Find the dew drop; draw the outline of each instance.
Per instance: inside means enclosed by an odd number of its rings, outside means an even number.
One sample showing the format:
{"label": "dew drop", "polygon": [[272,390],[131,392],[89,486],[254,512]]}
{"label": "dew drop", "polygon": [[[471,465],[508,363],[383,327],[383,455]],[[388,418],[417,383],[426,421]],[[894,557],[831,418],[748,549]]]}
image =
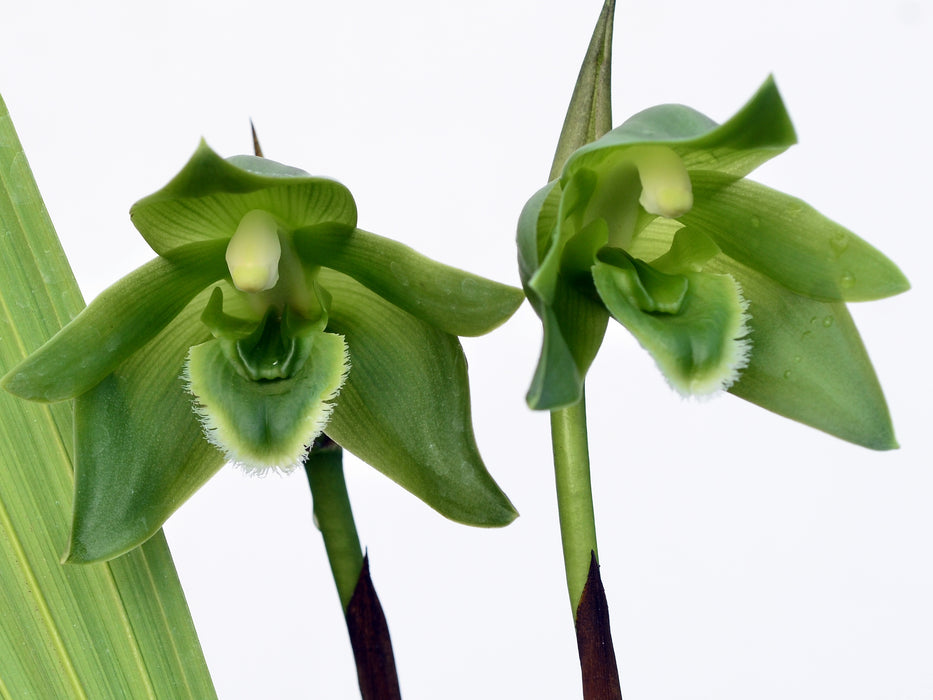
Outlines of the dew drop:
{"label": "dew drop", "polygon": [[814,317],[811,317],[809,322],[810,324],[814,324],[817,320],[817,316],[812,316]]}
{"label": "dew drop", "polygon": [[799,363],[802,361],[802,357],[799,355],[795,355],[793,359],[794,363]]}
{"label": "dew drop", "polygon": [[837,257],[844,253],[848,247],[849,243],[849,239],[848,234],[841,232],[834,234],[830,241],[830,246],[832,250]]}
{"label": "dew drop", "polygon": [[792,377],[792,373],[789,369],[784,371],[783,376],[784,379],[789,379]]}
{"label": "dew drop", "polygon": [[761,224],[761,219],[757,216],[752,216],[750,222],[751,220],[751,225],[755,228],[759,228]]}
{"label": "dew drop", "polygon": [[827,328],[832,326],[834,322],[834,317],[831,315],[827,315],[829,316],[824,317],[822,323],[823,326]]}
{"label": "dew drop", "polygon": [[812,335],[811,331],[808,330],[803,332],[801,336],[801,340],[806,340],[808,337]]}
{"label": "dew drop", "polygon": [[847,271],[842,274],[840,280],[840,284],[843,289],[851,289],[855,285],[856,281],[855,275],[851,271]]}

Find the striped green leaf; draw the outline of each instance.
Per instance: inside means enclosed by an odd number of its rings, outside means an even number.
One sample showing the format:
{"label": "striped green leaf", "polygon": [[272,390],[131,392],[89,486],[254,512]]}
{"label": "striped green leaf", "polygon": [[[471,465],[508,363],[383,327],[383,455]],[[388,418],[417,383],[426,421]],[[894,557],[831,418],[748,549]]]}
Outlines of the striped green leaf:
{"label": "striped green leaf", "polygon": [[[161,533],[133,552],[110,562],[81,566],[59,563],[69,535],[73,484],[73,410],[70,402],[43,404],[24,401],[0,391],[0,667],[0,698],[214,698],[215,694],[165,540]],[[5,106],[0,99],[0,339],[0,373],[5,373],[79,313],[84,304],[35,184]]]}

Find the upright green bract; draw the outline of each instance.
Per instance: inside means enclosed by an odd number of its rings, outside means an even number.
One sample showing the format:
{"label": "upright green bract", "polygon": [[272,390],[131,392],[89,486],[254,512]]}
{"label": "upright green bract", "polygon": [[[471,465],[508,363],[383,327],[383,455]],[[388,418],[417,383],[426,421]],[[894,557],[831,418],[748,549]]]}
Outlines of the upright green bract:
{"label": "upright green bract", "polygon": [[87,309],[3,379],[4,388],[22,397],[42,401],[76,399],[76,481],[74,516],[68,560],[82,562],[110,558],[131,549],[154,533],[171,513],[228,460],[254,471],[295,468],[321,430],[446,516],[473,525],[502,526],[517,515],[482,463],[472,434],[466,366],[457,335],[480,335],[503,323],[523,300],[520,291],[428,260],[404,246],[358,229],[356,204],[345,186],[263,158],[246,155],[223,159],[202,143],[188,164],[166,187],[132,206],[131,220],[159,257],[135,271],[101,294]]}
{"label": "upright green bract", "polygon": [[534,195],[524,208],[518,227],[519,263],[525,291],[544,324],[543,350],[527,399],[531,408],[552,410],[572,405],[582,397],[584,377],[600,345],[610,315],[626,327],[651,354],[670,384],[684,395],[702,395],[724,389],[768,409],[875,450],[897,447],[885,400],[844,302],[878,299],[905,291],[910,286],[895,265],[864,241],[799,200],[745,179],[746,174],[795,142],[794,131],[774,82],[770,78],[736,115],[721,126],[688,107],[667,104],[646,110],[569,156],[560,176]]}

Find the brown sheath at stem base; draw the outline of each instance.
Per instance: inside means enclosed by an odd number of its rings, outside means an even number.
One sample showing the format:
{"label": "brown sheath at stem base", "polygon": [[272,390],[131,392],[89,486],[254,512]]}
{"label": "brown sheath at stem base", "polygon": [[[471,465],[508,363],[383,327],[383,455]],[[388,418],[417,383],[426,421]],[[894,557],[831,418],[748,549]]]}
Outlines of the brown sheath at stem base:
{"label": "brown sheath at stem base", "polygon": [[371,580],[367,555],[364,559],[359,579],[346,611],[346,622],[356,663],[362,700],[401,700],[400,690],[391,641],[386,619]]}
{"label": "brown sheath at stem base", "polygon": [[622,700],[619,675],[611,635],[607,600],[600,576],[595,553],[591,553],[591,561],[587,580],[577,609],[576,626],[577,642],[582,674],[584,700]]}

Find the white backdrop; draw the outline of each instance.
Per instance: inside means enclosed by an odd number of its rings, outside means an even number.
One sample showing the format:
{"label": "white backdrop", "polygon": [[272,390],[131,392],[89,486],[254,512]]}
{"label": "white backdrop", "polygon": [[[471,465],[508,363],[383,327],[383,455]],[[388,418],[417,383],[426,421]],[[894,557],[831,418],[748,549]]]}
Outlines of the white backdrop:
{"label": "white backdrop", "polygon": [[[852,309],[887,394],[902,450],[875,454],[790,422],[729,396],[698,404],[676,397],[635,342],[613,324],[589,381],[590,434],[601,555],[626,699],[907,699],[933,698],[933,531],[929,338],[930,308],[930,129],[933,9],[928,0],[791,0],[781,3],[734,0],[626,0],[618,6],[614,50],[615,123],[653,103],[682,101],[722,121],[749,97],[768,73],[774,72],[798,131],[801,144],[759,171],[756,179],[802,197],[884,250],[915,284],[910,294]],[[249,151],[248,118],[254,118],[267,156],[347,183],[358,202],[361,226],[410,245],[432,257],[516,285],[514,227],[521,206],[546,178],[562,118],[601,1],[522,0],[259,3],[162,0],[158,3],[48,2],[5,4],[1,17],[0,86],[82,289],[88,299],[152,256],[126,216],[130,203],[162,186],[183,165],[202,135],[224,156]],[[476,436],[489,468],[523,515],[504,531],[475,530],[449,523],[367,466],[347,458],[348,480],[358,525],[391,627],[405,699],[578,698],[579,674],[561,561],[546,415],[528,412],[522,400],[539,350],[540,325],[526,304],[508,324],[489,336],[464,342],[471,366]],[[303,475],[254,479],[227,467],[169,521],[166,530],[220,698],[356,698],[352,658]]]}

